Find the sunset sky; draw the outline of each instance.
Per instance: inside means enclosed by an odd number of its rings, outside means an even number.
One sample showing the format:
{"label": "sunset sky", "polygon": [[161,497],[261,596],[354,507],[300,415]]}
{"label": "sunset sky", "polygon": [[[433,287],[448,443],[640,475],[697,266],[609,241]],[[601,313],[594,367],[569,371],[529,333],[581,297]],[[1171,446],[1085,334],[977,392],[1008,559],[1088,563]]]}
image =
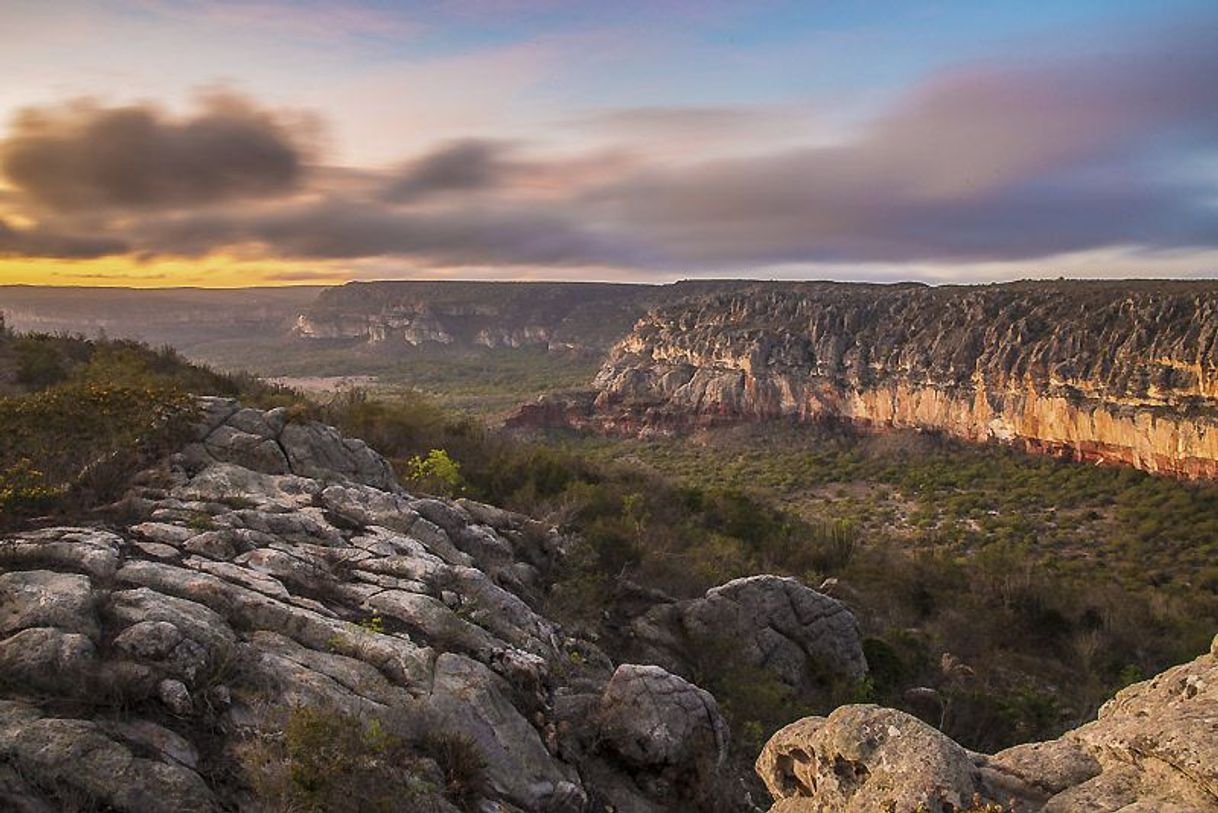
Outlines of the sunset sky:
{"label": "sunset sky", "polygon": [[458,0],[451,2],[254,2],[0,0],[0,283],[166,286],[325,283],[378,278],[546,279],[664,281],[695,276],[971,281],[1043,276],[1218,276],[1218,10],[1212,0],[821,2]]}

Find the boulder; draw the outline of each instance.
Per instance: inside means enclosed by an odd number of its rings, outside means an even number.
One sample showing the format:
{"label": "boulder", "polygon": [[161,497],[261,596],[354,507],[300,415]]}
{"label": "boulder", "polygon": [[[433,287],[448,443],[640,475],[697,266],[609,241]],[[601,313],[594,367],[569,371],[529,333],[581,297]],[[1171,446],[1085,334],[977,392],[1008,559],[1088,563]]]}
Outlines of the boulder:
{"label": "boulder", "polygon": [[909,714],[865,704],[839,707],[827,718],[809,717],[783,728],[768,741],[757,761],[757,772],[776,801],[784,803],[780,809],[792,813],[834,811],[857,813],[890,810],[953,813],[970,801],[979,788],[970,754],[947,737]]}
{"label": "boulder", "polygon": [[728,729],[714,698],[710,693],[658,666],[626,664],[617,667],[601,696],[597,713],[600,734],[605,744],[625,760],[641,768],[688,770],[701,777],[708,778],[726,761],[729,741]]}
{"label": "boulder", "polygon": [[708,657],[718,661],[729,659],[766,671],[805,697],[816,696],[825,680],[858,680],[868,672],[858,625],[851,611],[841,602],[808,587],[794,578],[763,575],[734,580],[709,590],[702,598],[658,604],[628,624],[637,648],[636,656],[687,676],[692,673],[691,660]]}

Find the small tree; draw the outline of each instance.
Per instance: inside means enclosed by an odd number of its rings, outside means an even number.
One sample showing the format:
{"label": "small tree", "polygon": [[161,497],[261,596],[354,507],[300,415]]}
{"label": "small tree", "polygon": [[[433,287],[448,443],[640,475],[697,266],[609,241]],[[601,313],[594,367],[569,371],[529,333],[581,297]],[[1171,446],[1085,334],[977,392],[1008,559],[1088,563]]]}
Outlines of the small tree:
{"label": "small tree", "polygon": [[423,492],[445,496],[451,496],[463,490],[464,486],[459,464],[451,458],[444,449],[431,449],[425,458],[416,455],[408,460],[406,477],[408,484]]}

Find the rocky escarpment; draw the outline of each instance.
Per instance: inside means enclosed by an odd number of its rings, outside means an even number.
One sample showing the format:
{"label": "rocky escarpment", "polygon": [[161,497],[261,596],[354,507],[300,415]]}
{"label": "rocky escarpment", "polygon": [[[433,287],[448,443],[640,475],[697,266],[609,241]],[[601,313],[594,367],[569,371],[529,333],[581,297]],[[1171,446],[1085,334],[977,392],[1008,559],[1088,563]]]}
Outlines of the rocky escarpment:
{"label": "rocky escarpment", "polygon": [[314,304],[297,319],[294,333],[308,340],[340,339],[381,346],[485,347],[536,348],[551,350],[588,350],[603,352],[625,333],[651,302],[654,292],[648,286],[566,283],[388,282],[352,283],[323,291]]}
{"label": "rocky escarpment", "polygon": [[972,287],[881,286],[822,283],[742,286],[654,308],[613,350],[596,378],[598,422],[629,430],[679,427],[702,421],[779,417],[843,419],[868,426],[938,430],[973,441],[1003,441],[1087,461],[1123,463],[1150,471],[1190,477],[1218,477],[1218,284],[1196,282],[1045,282]]}
{"label": "rocky escarpment", "polygon": [[811,717],[789,725],[772,738],[757,761],[757,769],[776,800],[773,810],[783,813],[857,813],[876,811],[949,813],[987,804],[1003,805],[1001,809],[1050,813],[1101,811],[1196,813],[1218,810],[1218,638],[1210,653],[1121,691],[1100,710],[1098,719],[1051,741],[1016,746],[991,756],[969,752],[932,728],[905,713],[873,706],[843,706],[825,718]]}
{"label": "rocky escarpment", "polygon": [[[280,747],[293,710],[310,709],[345,720],[326,742],[351,726],[377,723],[373,732],[402,732],[415,749],[412,767],[390,775],[404,782],[398,810],[562,811],[747,810],[747,793],[720,708],[708,692],[655,662],[616,663],[592,641],[572,636],[540,610],[549,579],[569,542],[535,520],[479,503],[416,497],[400,489],[388,464],[364,444],[321,424],[289,421],[285,410],[245,410],[229,399],[207,399],[197,440],[139,477],[119,507],[126,519],[92,527],[44,527],[0,539],[0,808],[27,811],[94,809],[141,812],[261,810],[257,769],[268,764],[252,747]],[[798,672],[837,652],[847,669],[859,669],[857,632],[845,609],[794,581],[762,576],[684,609],[693,624],[733,615],[743,630],[774,626],[783,633],[762,643]],[[448,793],[436,741],[455,741],[483,767],[484,781],[458,795]],[[804,633],[787,629],[789,605],[829,619]],[[650,627],[672,633],[665,618],[654,617]],[[340,764],[349,756],[337,751],[322,762]]]}

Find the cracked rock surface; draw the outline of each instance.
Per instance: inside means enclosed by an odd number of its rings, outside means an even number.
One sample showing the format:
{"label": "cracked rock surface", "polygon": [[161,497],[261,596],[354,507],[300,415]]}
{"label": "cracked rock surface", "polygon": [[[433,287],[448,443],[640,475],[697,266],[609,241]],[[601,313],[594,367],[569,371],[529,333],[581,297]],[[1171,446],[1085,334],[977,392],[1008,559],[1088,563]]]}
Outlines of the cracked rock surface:
{"label": "cracked rock surface", "polygon": [[991,756],[968,752],[941,733],[903,712],[871,706],[843,706],[825,718],[809,717],[786,726],[767,743],[755,766],[776,801],[772,810],[787,813],[849,813],[887,809],[949,813],[975,798],[1008,805],[1014,799],[1018,810],[1050,813],[1167,811],[1197,813],[1218,811],[1218,638],[1211,652],[1123,690],[1101,708],[1097,719],[1051,741],[1016,746]]}
{"label": "cracked rock surface", "polygon": [[689,677],[691,659],[708,655],[722,662],[737,662],[766,671],[804,696],[813,697],[824,679],[858,680],[868,672],[858,623],[844,603],[808,587],[795,578],[761,575],[737,579],[711,589],[702,598],[658,604],[631,621],[628,630],[638,660],[661,664],[670,670]]}
{"label": "cracked rock surface", "polygon": [[[137,813],[258,809],[236,774],[243,735],[276,726],[276,713],[297,706],[323,707],[365,720],[403,717],[427,721],[468,738],[485,762],[486,785],[475,805],[487,811],[697,810],[728,746],[726,728],[709,694],[657,667],[616,667],[592,642],[570,638],[539,610],[549,574],[563,555],[566,539],[536,520],[473,501],[419,498],[402,490],[387,462],[364,444],[318,423],[291,423],[285,410],[249,410],[228,399],[206,398],[197,438],[161,464],[137,476],[122,505],[128,519],[101,527],[51,527],[15,533],[0,542],[0,810],[63,810],[64,799],[85,799],[100,809]],[[651,687],[646,730],[625,726],[637,716],[631,686]],[[637,784],[633,776],[650,772],[669,781]],[[716,809],[745,809],[726,796]],[[606,746],[598,740],[601,727],[612,733]]]}

